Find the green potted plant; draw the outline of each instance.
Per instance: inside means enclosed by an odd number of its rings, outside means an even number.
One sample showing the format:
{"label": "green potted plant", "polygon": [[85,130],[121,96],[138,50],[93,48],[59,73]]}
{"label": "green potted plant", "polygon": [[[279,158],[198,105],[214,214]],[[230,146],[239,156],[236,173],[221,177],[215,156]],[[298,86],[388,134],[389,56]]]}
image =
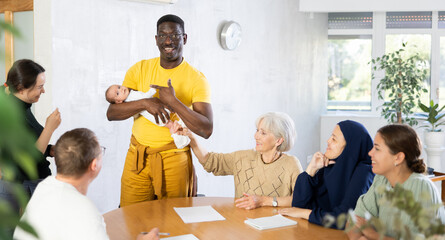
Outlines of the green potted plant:
{"label": "green potted plant", "polygon": [[425,121],[425,124],[420,127],[426,127],[428,132],[441,132],[442,130],[438,127],[445,124],[445,120],[441,120],[445,115],[445,113],[441,113],[441,112],[445,107],[445,105],[440,108],[438,104],[435,104],[433,100],[431,100],[429,106],[427,106],[419,102],[419,108],[425,113],[417,113],[418,119],[421,120]]}
{"label": "green potted plant", "polygon": [[[24,209],[29,199],[28,195],[23,188],[21,182],[17,182],[16,178],[19,168],[23,169],[27,175],[34,179],[37,179],[37,171],[34,159],[37,153],[35,145],[35,141],[32,136],[25,127],[24,117],[20,115],[19,108],[4,92],[0,87],[0,112],[3,112],[0,116],[0,182],[12,192],[17,200],[20,208]],[[16,225],[36,236],[36,233],[30,225],[25,222],[20,222],[20,217],[10,204],[10,202],[0,198],[0,239],[12,239],[11,232]]]}
{"label": "green potted plant", "polygon": [[[21,182],[15,180],[20,167],[31,179],[37,179],[37,171],[35,161],[35,156],[37,152],[35,145],[35,140],[25,127],[24,118],[18,110],[19,108],[5,93],[3,88],[0,87],[0,179],[0,184],[4,187],[9,189],[13,194],[17,201],[20,208],[24,209],[29,199],[28,195],[23,188]],[[12,239],[12,232],[16,226],[21,228],[35,236],[38,236],[34,229],[27,222],[20,221],[20,217],[8,201],[0,197],[0,239]],[[2,32],[6,31],[11,33],[15,36],[19,36],[18,30],[10,24],[0,19],[0,38]],[[4,83],[4,81],[0,81],[0,86]]]}
{"label": "green potted plant", "polygon": [[[412,115],[417,102],[423,92],[427,92],[423,83],[426,78],[428,73],[425,60],[422,59],[418,53],[410,56],[404,56],[406,45],[406,43],[403,43],[401,48],[395,52],[389,53],[371,60],[374,72],[378,70],[385,70],[385,76],[379,80],[379,82],[377,86],[378,98],[385,101],[381,107],[381,114],[388,122],[395,123],[406,123],[412,126],[417,124],[417,120]],[[373,72],[372,79],[376,78]]]}
{"label": "green potted plant", "polygon": [[442,153],[445,149],[445,133],[438,127],[445,124],[445,118],[444,120],[445,113],[441,113],[445,106],[440,107],[431,100],[429,106],[427,106],[419,102],[419,108],[425,113],[417,113],[416,115],[419,120],[423,120],[424,124],[420,127],[424,127],[427,129],[424,133],[424,146],[427,153],[427,158],[429,166],[435,169],[441,169],[441,157]]}

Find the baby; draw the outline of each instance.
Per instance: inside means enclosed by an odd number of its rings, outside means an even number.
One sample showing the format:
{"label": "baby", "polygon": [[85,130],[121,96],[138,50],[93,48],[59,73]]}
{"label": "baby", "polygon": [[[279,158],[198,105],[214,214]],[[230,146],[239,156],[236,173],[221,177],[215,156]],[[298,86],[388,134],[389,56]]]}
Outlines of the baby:
{"label": "baby", "polygon": [[[151,98],[156,93],[156,89],[150,88],[148,92],[144,93],[145,92],[135,91],[130,89],[124,86],[118,85],[111,85],[105,92],[106,99],[109,103],[114,104],[118,104],[123,102],[139,100],[145,98]],[[159,126],[164,126],[169,128],[170,132],[175,144],[178,149],[181,149],[190,144],[190,138],[187,136],[179,135],[173,132],[173,123],[170,119],[166,124],[161,121],[157,124],[153,115],[145,110],[134,116],[136,118],[140,114],[148,120],[155,124]],[[177,122],[183,127],[185,127],[185,125],[181,119]],[[169,110],[165,110],[169,113],[170,114]]]}

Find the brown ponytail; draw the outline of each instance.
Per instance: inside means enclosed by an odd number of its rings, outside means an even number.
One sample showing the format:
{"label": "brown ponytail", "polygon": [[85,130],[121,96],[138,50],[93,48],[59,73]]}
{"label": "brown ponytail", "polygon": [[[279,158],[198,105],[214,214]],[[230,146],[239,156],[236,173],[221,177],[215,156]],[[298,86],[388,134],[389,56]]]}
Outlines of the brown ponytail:
{"label": "brown ponytail", "polygon": [[405,156],[405,161],[409,169],[414,172],[419,173],[424,173],[426,169],[426,166],[423,160],[419,158],[421,153],[422,146],[417,134],[414,129],[407,125],[399,124],[390,124],[392,125],[387,125],[379,129],[378,131],[388,147],[392,154],[396,154],[400,152],[403,152]]}

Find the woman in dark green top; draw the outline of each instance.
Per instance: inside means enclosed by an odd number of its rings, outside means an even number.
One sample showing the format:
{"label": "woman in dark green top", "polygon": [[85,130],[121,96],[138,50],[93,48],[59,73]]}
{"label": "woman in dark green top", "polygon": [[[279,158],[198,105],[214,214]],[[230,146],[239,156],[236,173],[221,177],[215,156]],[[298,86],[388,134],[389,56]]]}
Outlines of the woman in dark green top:
{"label": "woman in dark green top", "polygon": [[41,94],[45,92],[44,88],[45,80],[45,70],[43,67],[31,60],[23,59],[15,62],[8,73],[7,79],[4,90],[8,94],[15,100],[16,100],[25,117],[26,126],[35,138],[36,140],[36,147],[41,153],[40,157],[36,160],[39,180],[30,180],[23,172],[19,174],[19,180],[22,181],[25,188],[31,196],[40,179],[41,180],[52,174],[49,168],[49,163],[45,158],[49,156],[53,156],[52,152],[53,148],[49,143],[51,137],[56,128],[60,125],[61,119],[59,111],[57,109],[48,116],[44,127],[38,123],[38,122],[31,111],[32,104],[38,102]]}

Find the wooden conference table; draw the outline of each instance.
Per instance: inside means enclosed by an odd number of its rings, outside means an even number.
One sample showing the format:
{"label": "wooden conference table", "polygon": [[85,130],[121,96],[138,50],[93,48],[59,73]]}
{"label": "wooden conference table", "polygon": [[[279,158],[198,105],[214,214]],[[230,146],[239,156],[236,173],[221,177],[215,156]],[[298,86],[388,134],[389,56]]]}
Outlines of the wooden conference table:
{"label": "wooden conference table", "polygon": [[[235,207],[234,198],[216,197],[196,197],[192,198],[175,198],[144,202],[117,209],[104,214],[108,234],[111,240],[135,239],[140,232],[147,231],[154,227],[158,227],[160,231],[170,233],[170,237],[187,234],[192,234],[201,240],[212,239],[258,239],[256,240],[285,239],[348,239],[346,235],[343,231],[324,228],[320,226],[310,223],[306,220],[294,218],[289,218],[298,221],[296,226],[285,227],[266,230],[257,230],[245,224],[244,221],[248,218],[254,218],[270,216],[277,214],[277,208],[269,207],[264,207],[251,210],[240,209]],[[206,206],[210,205],[223,216],[227,219],[223,221],[193,223],[185,224],[172,207],[180,207]]]}

